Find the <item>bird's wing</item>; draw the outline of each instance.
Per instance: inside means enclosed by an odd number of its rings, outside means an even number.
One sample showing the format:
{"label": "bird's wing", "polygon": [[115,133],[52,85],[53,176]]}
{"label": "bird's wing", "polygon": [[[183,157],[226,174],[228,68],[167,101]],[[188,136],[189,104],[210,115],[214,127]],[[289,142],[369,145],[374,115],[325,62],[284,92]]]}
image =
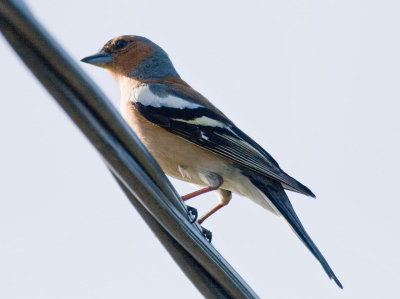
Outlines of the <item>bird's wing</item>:
{"label": "bird's wing", "polygon": [[131,103],[147,120],[193,143],[258,173],[276,180],[283,184],[285,188],[310,196],[315,197],[313,193],[306,187],[280,169],[278,163],[263,149],[253,140],[238,128],[226,117],[216,109],[211,109],[202,104],[198,99],[193,100],[187,93],[181,93],[176,89],[164,84],[153,83],[151,84],[143,84],[133,90],[131,94]]}

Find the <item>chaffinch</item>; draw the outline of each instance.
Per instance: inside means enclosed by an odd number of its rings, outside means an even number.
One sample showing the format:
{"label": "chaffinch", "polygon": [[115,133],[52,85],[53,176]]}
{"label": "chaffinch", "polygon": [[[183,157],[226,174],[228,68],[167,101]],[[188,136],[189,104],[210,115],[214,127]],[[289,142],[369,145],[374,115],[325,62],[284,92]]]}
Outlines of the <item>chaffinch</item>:
{"label": "chaffinch", "polygon": [[308,196],[315,197],[311,190],[284,172],[270,154],[242,131],[218,109],[204,97],[181,79],[165,51],[147,38],[129,35],[115,38],[106,43],[98,54],[86,57],[81,61],[107,69],[118,83],[121,91],[120,109],[123,117],[149,150],[167,175],[201,186],[205,188],[181,197],[186,200],[209,191],[216,191],[220,199],[219,204],[198,220],[199,224],[229,202],[233,192],[249,198],[264,208],[285,219],[292,229],[321,264],[328,276],[335,281],[338,286],[343,287],[323,256],[304,229],[291,204],[285,190],[291,190]]}

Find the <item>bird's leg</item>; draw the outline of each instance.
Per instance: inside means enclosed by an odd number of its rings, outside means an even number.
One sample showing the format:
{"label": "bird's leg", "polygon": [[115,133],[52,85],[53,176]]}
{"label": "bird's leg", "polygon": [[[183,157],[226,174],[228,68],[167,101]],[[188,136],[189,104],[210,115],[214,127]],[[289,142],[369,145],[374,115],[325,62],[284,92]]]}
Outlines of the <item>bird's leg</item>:
{"label": "bird's leg", "polygon": [[219,186],[217,187],[208,186],[208,187],[203,188],[199,190],[193,192],[185,195],[181,197],[183,201],[185,201],[202,194],[212,191],[217,190]]}
{"label": "bird's leg", "polygon": [[223,180],[222,177],[214,173],[209,173],[205,174],[201,174],[201,177],[204,183],[208,185],[207,187],[201,189],[188,194],[181,197],[183,201],[185,201],[202,194],[212,191],[216,190],[223,184]]}
{"label": "bird's leg", "polygon": [[220,191],[221,199],[219,204],[218,204],[208,212],[199,219],[197,223],[202,224],[205,220],[216,212],[223,207],[227,205],[230,201],[232,197],[231,193],[230,191],[221,189]]}

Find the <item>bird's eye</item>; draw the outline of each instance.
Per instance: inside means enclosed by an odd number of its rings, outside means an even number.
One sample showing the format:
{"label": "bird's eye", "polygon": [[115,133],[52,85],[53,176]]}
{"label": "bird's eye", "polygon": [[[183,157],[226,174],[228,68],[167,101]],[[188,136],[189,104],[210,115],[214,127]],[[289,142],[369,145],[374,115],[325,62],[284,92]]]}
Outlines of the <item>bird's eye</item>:
{"label": "bird's eye", "polygon": [[126,40],[122,39],[121,39],[117,41],[114,46],[114,49],[118,50],[123,48],[129,43]]}

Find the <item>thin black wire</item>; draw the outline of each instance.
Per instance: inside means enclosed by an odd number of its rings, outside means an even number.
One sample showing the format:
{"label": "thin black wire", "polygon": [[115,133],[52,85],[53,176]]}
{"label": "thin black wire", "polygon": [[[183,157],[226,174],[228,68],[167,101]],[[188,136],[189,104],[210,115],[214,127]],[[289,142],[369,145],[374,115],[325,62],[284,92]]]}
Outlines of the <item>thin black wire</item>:
{"label": "thin black wire", "polygon": [[57,44],[32,16],[22,1],[0,0],[0,29],[13,48],[25,63],[63,108],[98,150],[132,203],[177,263],[202,294],[208,298],[254,298],[258,296],[212,246],[204,238],[197,225],[190,224],[187,218],[187,210],[175,191],[157,164],[139,140],[129,128],[112,105],[92,82]]}

